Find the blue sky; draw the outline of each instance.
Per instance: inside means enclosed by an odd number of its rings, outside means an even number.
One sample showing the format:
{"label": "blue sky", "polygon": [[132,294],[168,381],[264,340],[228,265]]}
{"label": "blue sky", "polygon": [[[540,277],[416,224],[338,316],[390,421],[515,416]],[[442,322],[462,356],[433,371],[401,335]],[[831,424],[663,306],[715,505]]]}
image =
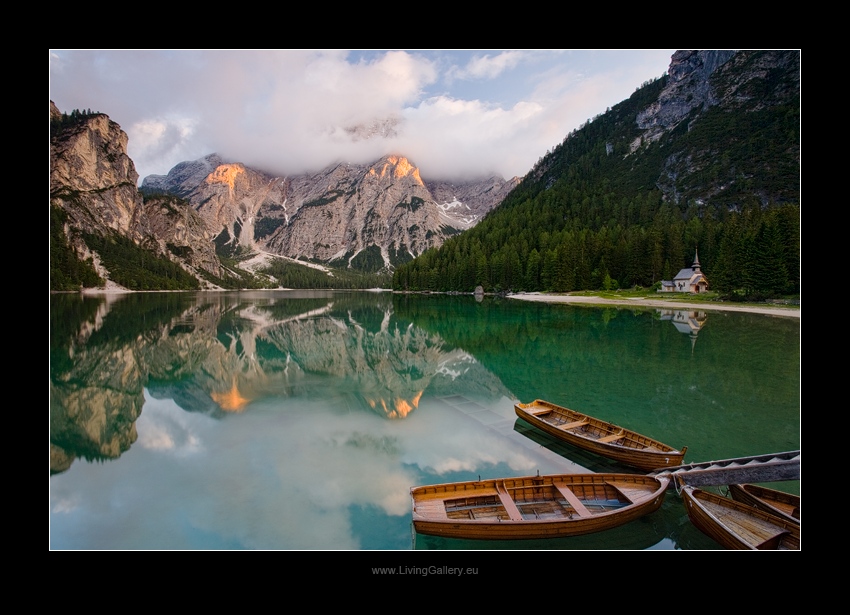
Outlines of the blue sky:
{"label": "blue sky", "polygon": [[[630,96],[643,83],[666,73],[673,50],[73,50],[50,49],[49,94],[60,110],[89,109],[108,114],[129,136],[128,150],[141,177],[167,173],[175,164],[216,152],[229,161],[240,162],[280,175],[317,171],[334,162],[367,163],[387,154],[405,155],[427,179],[463,179],[497,174],[506,178],[524,175],[536,161],[582,123]],[[381,136],[368,136],[367,127],[382,127]]]}

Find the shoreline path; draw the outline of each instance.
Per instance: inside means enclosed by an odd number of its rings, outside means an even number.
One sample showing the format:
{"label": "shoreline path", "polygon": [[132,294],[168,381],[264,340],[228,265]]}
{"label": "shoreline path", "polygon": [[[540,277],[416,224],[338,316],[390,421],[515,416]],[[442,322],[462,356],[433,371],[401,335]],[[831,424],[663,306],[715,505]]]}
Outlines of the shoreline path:
{"label": "shoreline path", "polygon": [[800,309],[796,307],[776,307],[742,306],[724,303],[719,305],[712,303],[678,302],[674,300],[658,299],[650,299],[642,297],[615,299],[611,299],[593,296],[581,296],[558,294],[520,293],[508,295],[508,298],[529,301],[569,304],[613,305],[660,308],[714,311],[735,311],[793,318],[800,318]]}

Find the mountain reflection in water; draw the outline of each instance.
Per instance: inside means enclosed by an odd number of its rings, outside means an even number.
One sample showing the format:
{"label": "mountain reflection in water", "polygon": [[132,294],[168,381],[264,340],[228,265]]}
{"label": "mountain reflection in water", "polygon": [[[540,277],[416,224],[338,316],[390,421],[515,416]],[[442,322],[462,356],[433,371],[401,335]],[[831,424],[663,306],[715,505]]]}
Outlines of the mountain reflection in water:
{"label": "mountain reflection in water", "polygon": [[[74,295],[54,295],[51,347],[51,471],[64,472],[75,458],[106,459],[119,457],[137,438],[135,423],[144,404],[144,388],[154,398],[174,400],[183,410],[217,416],[248,411],[253,403],[290,398],[339,397],[348,408],[368,409],[388,418],[404,418],[419,405],[424,389],[433,384],[450,388],[457,376],[468,375],[464,390],[502,396],[510,393],[465,351],[449,347],[440,337],[393,317],[392,295],[337,294],[303,291],[283,294],[221,293],[181,294],[166,298],[142,294],[81,297]],[[69,329],[68,314],[76,312],[84,316]]]}
{"label": "mountain reflection in water", "polygon": [[[670,492],[660,510],[614,531],[552,541],[478,542],[411,536],[410,486],[505,476],[630,469],[554,441],[515,417],[514,402],[546,399],[630,428],[677,447],[688,446],[688,463],[800,448],[799,320],[732,313],[668,314],[649,309],[596,308],[537,304],[491,297],[406,295],[368,292],[260,291],[256,292],[150,293],[93,296],[51,295],[50,368],[50,544],[52,549],[438,549],[713,549],[719,547],[690,524],[678,496]],[[784,487],[799,493],[799,480]]]}

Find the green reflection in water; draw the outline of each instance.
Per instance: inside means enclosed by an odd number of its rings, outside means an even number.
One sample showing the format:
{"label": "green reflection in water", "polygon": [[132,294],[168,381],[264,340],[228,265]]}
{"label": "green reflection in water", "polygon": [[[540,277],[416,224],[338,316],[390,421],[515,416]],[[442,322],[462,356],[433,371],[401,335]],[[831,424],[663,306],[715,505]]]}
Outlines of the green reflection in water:
{"label": "green reflection in water", "polygon": [[521,402],[542,398],[647,434],[678,448],[689,446],[686,461],[700,461],[799,449],[800,440],[800,320],[726,312],[704,314],[702,328],[694,335],[684,335],[658,310],[603,309],[527,303],[509,300],[487,299],[477,304],[467,297],[398,296],[395,313],[412,319],[416,325],[436,332],[444,339],[473,353]]}
{"label": "green reflection in water", "polygon": [[[409,488],[415,484],[560,471],[575,464],[593,471],[629,471],[550,439],[514,417],[512,403],[541,397],[634,429],[677,447],[688,446],[687,462],[798,449],[800,437],[800,320],[721,312],[698,315],[546,305],[491,298],[293,291],[236,293],[142,293],[102,296],[56,295],[51,297],[51,547],[57,548],[491,549],[709,549],[717,547],[688,523],[678,496],[670,491],[662,509],[648,518],[602,534],[555,541],[471,544],[409,535]],[[781,486],[799,493],[799,480]]]}

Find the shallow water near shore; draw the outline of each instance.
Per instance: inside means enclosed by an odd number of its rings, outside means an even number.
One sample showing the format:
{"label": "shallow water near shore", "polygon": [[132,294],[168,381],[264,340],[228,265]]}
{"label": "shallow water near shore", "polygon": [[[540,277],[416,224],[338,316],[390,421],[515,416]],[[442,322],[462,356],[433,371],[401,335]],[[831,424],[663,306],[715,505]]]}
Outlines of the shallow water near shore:
{"label": "shallow water near shore", "polygon": [[[687,550],[720,548],[688,523],[680,497],[670,490],[660,511],[625,526],[597,534],[554,540],[497,542],[449,540],[415,535],[410,528],[410,487],[421,484],[540,473],[632,470],[557,442],[515,417],[514,402],[545,399],[632,429],[676,447],[688,446],[686,463],[800,449],[800,320],[742,313],[556,305],[486,297],[316,291],[213,292],[51,296],[50,419],[50,549],[508,550],[521,549]],[[775,486],[799,493],[799,480]]]}

